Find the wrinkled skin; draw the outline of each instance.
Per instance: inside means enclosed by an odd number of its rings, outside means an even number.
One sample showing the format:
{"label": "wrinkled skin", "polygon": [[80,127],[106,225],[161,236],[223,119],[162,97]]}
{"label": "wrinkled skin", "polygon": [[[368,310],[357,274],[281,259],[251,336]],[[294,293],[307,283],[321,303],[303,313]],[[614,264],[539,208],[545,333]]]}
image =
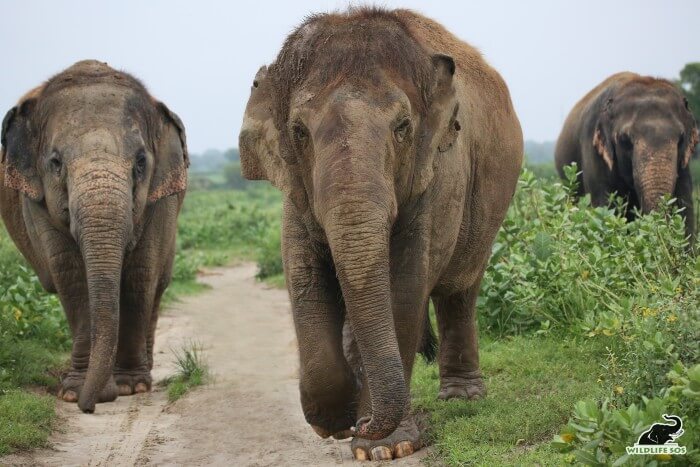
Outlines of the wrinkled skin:
{"label": "wrinkled skin", "polygon": [[582,173],[579,180],[580,194],[590,193],[593,206],[607,206],[611,192],[621,196],[628,202],[627,218],[632,218],[634,207],[646,214],[654,209],[664,194],[676,198],[679,206],[684,209],[687,235],[693,234],[694,220],[692,197],[692,182],[688,164],[698,142],[698,130],[686,100],[673,84],[664,80],[645,77],[632,73],[619,73],[608,78],[579,101],[568,116],[556,145],[555,158],[557,169],[563,178],[563,167],[575,162]]}
{"label": "wrinkled skin", "polygon": [[7,230],[48,291],[58,293],[69,322],[73,339],[70,370],[62,377],[60,396],[66,401],[77,402],[82,411],[92,413],[97,402],[113,401],[116,397],[150,390],[154,335],[160,298],[170,280],[175,248],[176,221],[186,188],[188,163],[184,129],[178,117],[159,102],[155,101],[134,78],[95,61],[80,61],[28,94],[4,117],[2,132],[2,166],[0,172],[0,211]]}
{"label": "wrinkled skin", "polygon": [[[475,51],[436,23],[411,12],[361,9],[342,14],[314,16],[289,37],[275,63],[257,74],[239,139],[242,170],[247,179],[268,179],[285,194],[283,229],[283,259],[299,345],[301,402],[305,417],[320,436],[353,437],[352,450],[356,458],[377,460],[408,456],[420,447],[419,432],[410,413],[408,389],[416,349],[423,334],[424,313],[429,299],[435,301],[439,331],[440,399],[484,397],[485,389],[479,367],[474,305],[491,246],[513,194],[522,161],[522,134],[505,84]],[[343,350],[343,322],[348,319],[353,342]]]}

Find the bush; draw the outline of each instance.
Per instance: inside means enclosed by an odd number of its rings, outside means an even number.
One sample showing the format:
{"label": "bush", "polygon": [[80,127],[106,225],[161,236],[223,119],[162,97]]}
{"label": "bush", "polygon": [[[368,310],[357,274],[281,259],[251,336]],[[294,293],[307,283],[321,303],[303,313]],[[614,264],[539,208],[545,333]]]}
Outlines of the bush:
{"label": "bush", "polygon": [[575,169],[568,169],[566,183],[544,184],[525,169],[519,183],[519,189],[493,247],[493,256],[486,272],[479,301],[481,326],[498,336],[554,327],[584,326],[591,333],[611,332],[621,324],[621,317],[633,315],[635,310],[673,306],[672,302],[693,299],[690,295],[700,274],[696,262],[688,259],[688,249],[682,218],[673,211],[670,203],[662,210],[629,222],[617,210],[603,207],[592,208],[588,196],[576,201],[574,197],[576,178]]}
{"label": "bush", "polygon": [[265,236],[260,239],[256,258],[258,266],[258,272],[256,277],[260,279],[265,279],[274,276],[279,275],[283,273],[283,268],[281,254],[281,233],[279,225],[271,225]]}

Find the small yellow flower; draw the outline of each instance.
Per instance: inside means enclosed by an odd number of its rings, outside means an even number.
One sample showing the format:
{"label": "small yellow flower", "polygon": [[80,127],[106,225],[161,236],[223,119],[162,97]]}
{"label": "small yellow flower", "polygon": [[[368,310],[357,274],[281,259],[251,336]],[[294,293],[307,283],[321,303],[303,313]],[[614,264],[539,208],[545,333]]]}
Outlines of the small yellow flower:
{"label": "small yellow flower", "polygon": [[672,455],[668,454],[656,454],[655,457],[657,460],[664,461],[669,461],[672,459]]}
{"label": "small yellow flower", "polygon": [[565,433],[561,435],[562,440],[567,443],[571,443],[574,439],[574,435],[570,433]]}
{"label": "small yellow flower", "polygon": [[647,307],[643,307],[642,310],[642,316],[646,318],[649,317],[654,317],[658,315],[658,310],[656,309],[651,308]]}
{"label": "small yellow flower", "polygon": [[621,386],[616,386],[615,385],[614,390],[617,394],[623,394],[624,392],[624,388]]}
{"label": "small yellow flower", "polygon": [[678,318],[677,317],[675,314],[671,314],[666,318],[667,322],[672,323],[676,322]]}
{"label": "small yellow flower", "polygon": [[682,287],[677,287],[675,290],[676,293],[681,294],[683,290]]}
{"label": "small yellow flower", "polygon": [[19,309],[15,307],[14,310],[14,317],[16,321],[19,321],[22,316],[22,311]]}

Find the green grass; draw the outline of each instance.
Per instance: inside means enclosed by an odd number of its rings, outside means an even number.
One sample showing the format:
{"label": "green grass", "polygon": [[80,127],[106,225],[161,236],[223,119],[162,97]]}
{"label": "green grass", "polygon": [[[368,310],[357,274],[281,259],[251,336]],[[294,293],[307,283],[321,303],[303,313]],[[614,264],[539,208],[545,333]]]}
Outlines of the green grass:
{"label": "green grass", "polygon": [[412,382],[413,410],[429,413],[429,438],[435,445],[435,457],[450,465],[481,465],[488,466],[538,463],[548,465],[560,465],[566,458],[549,447],[552,436],[558,433],[569,417],[573,401],[583,398],[601,396],[602,390],[595,377],[599,373],[601,349],[595,343],[548,337],[518,337],[500,340],[482,339],[480,347],[481,364],[488,393],[486,399],[475,401],[438,401],[436,397],[439,385],[438,365],[427,365],[421,358],[417,361]]}
{"label": "green grass", "polygon": [[188,391],[195,387],[200,386],[206,383],[209,377],[208,366],[203,355],[203,350],[200,344],[194,342],[190,342],[177,351],[173,351],[177,370],[176,374],[160,382],[167,387],[168,400],[172,403],[184,396]]}
{"label": "green grass", "polygon": [[18,450],[25,450],[43,446],[51,430],[55,417],[54,405],[56,400],[51,396],[41,396],[34,394],[17,391],[9,391],[0,397],[0,456]]}

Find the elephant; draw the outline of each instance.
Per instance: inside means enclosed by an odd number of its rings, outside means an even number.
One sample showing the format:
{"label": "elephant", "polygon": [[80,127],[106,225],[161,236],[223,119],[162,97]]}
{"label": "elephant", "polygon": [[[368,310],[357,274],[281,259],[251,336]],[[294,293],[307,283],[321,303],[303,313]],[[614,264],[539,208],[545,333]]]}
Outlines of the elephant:
{"label": "elephant", "polygon": [[176,221],[185,195],[189,162],[184,125],[178,116],[152,97],[140,81],[97,60],[78,61],[23,97],[5,116],[2,125],[2,154],[0,172],[0,213],[9,234],[48,292],[57,293],[69,323],[73,340],[70,369],[62,376],[59,396],[66,402],[76,402],[84,413],[94,413],[96,403],[112,401],[118,396],[150,391],[152,382],[153,346],[160,299],[171,278],[175,247]]}
{"label": "elephant", "polygon": [[[255,158],[266,160],[270,163],[280,162],[279,139],[275,130],[271,104],[272,100],[270,80],[267,79],[267,66],[261,66],[256,73],[251,89],[251,94],[246,107],[241,132],[247,135],[243,142],[246,146],[247,154],[255,154]],[[418,351],[428,363],[432,363],[435,359],[437,351],[437,340],[429,318],[429,308],[426,306],[423,336],[419,343]],[[359,362],[359,355],[347,320],[345,320],[343,330],[345,354],[347,359]],[[245,165],[251,160],[249,158],[241,161]],[[280,170],[269,172],[280,174]],[[244,166],[243,171],[247,170]]]}
{"label": "elephant", "polygon": [[[282,256],[300,356],[300,397],[305,419],[321,437],[352,437],[351,449],[355,458],[380,460],[408,456],[420,447],[419,431],[410,413],[409,386],[416,350],[424,333],[425,312],[430,300],[434,301],[440,339],[438,347],[440,399],[485,397],[486,391],[479,366],[475,303],[494,240],[515,191],[523,157],[523,135],[505,83],[475,49],[455,37],[441,25],[412,11],[364,7],[308,17],[286,40],[275,61],[264,70],[265,84],[256,77],[239,138],[242,173],[249,180],[267,180],[283,192]],[[347,321],[360,358],[349,358],[344,347],[343,328]]]}
{"label": "elephant", "polygon": [[555,163],[560,176],[564,177],[564,166],[576,163],[581,172],[579,176],[579,195],[590,194],[593,206],[608,206],[610,194],[615,193],[627,201],[626,218],[633,219],[635,208],[645,214],[654,209],[663,195],[672,195],[683,210],[687,235],[693,235],[694,219],[692,196],[692,180],[688,165],[699,139],[698,130],[687,101],[677,87],[668,81],[622,71],[609,77],[580,100],[568,115],[555,147]]}
{"label": "elephant", "polygon": [[679,437],[684,433],[682,426],[682,421],[678,416],[663,414],[663,418],[674,423],[671,424],[655,423],[650,428],[640,435],[637,444],[644,445],[662,445],[674,440]]}

